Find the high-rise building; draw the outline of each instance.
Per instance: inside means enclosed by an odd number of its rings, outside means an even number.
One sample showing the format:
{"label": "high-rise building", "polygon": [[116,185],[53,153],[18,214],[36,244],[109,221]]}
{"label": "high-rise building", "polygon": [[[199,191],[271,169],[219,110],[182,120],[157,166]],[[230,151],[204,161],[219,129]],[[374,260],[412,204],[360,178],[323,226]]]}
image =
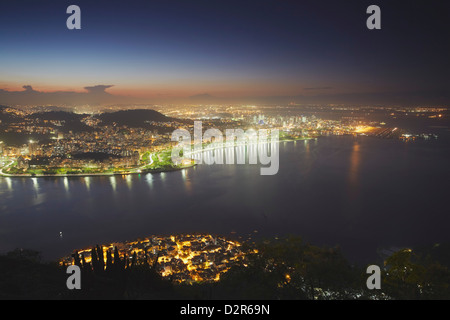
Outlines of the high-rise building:
{"label": "high-rise building", "polygon": [[140,161],[140,155],[138,151],[134,151],[132,157],[132,159],[133,165],[138,166]]}
{"label": "high-rise building", "polygon": [[28,146],[28,153],[31,155],[37,155],[37,152],[38,146],[36,141],[30,140]]}

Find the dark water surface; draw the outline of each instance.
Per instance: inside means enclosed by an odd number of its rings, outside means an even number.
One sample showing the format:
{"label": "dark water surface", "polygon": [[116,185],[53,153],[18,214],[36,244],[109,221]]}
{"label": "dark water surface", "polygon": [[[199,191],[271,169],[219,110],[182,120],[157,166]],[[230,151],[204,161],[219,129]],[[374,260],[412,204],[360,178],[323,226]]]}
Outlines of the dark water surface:
{"label": "dark water surface", "polygon": [[450,211],[448,206],[450,173],[449,163],[450,151],[448,144],[438,140],[409,142],[362,137],[324,137],[317,140],[281,143],[279,173],[273,176],[260,176],[260,165],[202,165],[176,172],[110,177],[32,178],[0,178],[0,253],[21,247],[40,251],[45,259],[53,259],[70,253],[74,250],[97,244],[134,239],[154,234],[165,235],[178,233],[201,232],[228,235],[233,231],[238,235],[252,234],[257,237],[294,234],[315,245],[339,245],[351,261],[372,262],[377,258],[376,248],[395,246],[400,247],[450,241]]}

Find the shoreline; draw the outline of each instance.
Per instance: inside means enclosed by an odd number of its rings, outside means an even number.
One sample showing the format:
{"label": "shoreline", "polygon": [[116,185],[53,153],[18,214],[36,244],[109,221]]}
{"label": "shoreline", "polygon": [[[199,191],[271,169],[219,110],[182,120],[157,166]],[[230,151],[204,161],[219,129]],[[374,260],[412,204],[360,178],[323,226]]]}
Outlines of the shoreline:
{"label": "shoreline", "polygon": [[[133,169],[136,170],[140,170],[140,172],[133,172],[111,173],[98,173],[62,174],[8,174],[3,172],[3,168],[4,169],[11,165],[14,161],[0,169],[0,177],[11,178],[38,178],[55,177],[59,178],[70,177],[92,177],[107,176],[105,177],[128,175],[142,174],[155,173],[170,172],[175,171],[192,168],[197,165],[196,163],[189,165],[181,167],[152,169]],[[278,143],[285,142],[292,142],[306,140],[311,140],[319,138],[317,137],[310,137],[306,138],[302,137],[297,139],[287,139],[279,140]],[[149,165],[147,163],[144,167]]]}
{"label": "shoreline", "polygon": [[96,177],[103,176],[107,177],[116,176],[130,175],[143,174],[156,173],[169,172],[181,170],[190,168],[195,166],[196,164],[191,165],[183,167],[176,168],[158,169],[144,169],[139,172],[110,173],[103,173],[69,174],[38,174],[34,175],[30,174],[8,174],[0,173],[0,177],[11,178],[36,178],[55,177],[59,178],[70,177]]}

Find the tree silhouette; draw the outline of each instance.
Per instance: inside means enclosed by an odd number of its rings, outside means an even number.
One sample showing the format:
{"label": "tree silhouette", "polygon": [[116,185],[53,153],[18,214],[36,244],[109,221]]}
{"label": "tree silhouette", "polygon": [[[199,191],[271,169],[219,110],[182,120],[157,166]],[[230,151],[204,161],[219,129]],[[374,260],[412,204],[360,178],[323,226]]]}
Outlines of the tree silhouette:
{"label": "tree silhouette", "polygon": [[405,249],[394,253],[385,261],[386,267],[382,278],[383,280],[382,288],[391,296],[396,299],[450,299],[450,271],[448,267],[435,260],[431,256],[422,254],[411,249]]}

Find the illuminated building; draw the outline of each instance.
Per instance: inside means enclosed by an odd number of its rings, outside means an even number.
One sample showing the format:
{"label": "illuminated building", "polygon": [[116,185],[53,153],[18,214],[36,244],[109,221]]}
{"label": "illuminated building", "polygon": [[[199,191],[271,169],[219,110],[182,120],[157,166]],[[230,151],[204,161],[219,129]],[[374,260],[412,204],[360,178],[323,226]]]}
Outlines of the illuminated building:
{"label": "illuminated building", "polygon": [[31,155],[37,155],[38,151],[38,145],[36,141],[30,140],[28,146],[28,154]]}
{"label": "illuminated building", "polygon": [[[158,273],[163,277],[169,277],[176,282],[189,282],[204,281],[209,282],[218,281],[221,275],[229,270],[234,265],[243,260],[248,253],[243,251],[239,242],[226,239],[222,237],[213,237],[212,235],[198,234],[186,234],[188,235],[166,236],[168,237],[156,236],[129,242],[114,243],[103,246],[104,258],[108,250],[113,250],[116,246],[122,254],[130,258],[135,254],[138,262],[142,263],[146,261],[151,263],[156,262],[155,266]],[[91,260],[91,248],[78,251],[78,255],[82,255],[88,264]],[[61,259],[60,263],[70,264],[74,263],[72,256]]]}

